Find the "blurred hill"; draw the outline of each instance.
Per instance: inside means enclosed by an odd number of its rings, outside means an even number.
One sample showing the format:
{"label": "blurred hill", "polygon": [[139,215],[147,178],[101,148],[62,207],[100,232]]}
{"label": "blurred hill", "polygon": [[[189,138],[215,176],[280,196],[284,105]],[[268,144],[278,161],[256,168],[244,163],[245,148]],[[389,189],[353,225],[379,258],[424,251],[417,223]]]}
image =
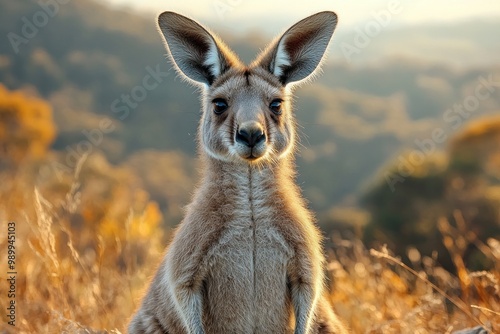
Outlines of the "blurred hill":
{"label": "blurred hill", "polygon": [[[111,8],[90,0],[72,1],[51,9],[55,14],[38,27],[34,24],[43,9],[37,2],[26,0],[0,0],[0,34],[6,38],[0,45],[0,82],[11,90],[22,89],[26,94],[44,99],[52,106],[57,135],[52,145],[64,167],[59,172],[68,173],[76,167],[76,161],[86,153],[98,153],[113,165],[125,167],[136,175],[138,184],[148,192],[171,223],[181,215],[180,207],[187,202],[196,174],[195,157],[195,136],[200,107],[196,91],[180,81],[164,57],[165,52],[153,19]],[[358,200],[384,172],[406,150],[422,151],[427,159],[444,150],[447,141],[455,132],[463,130],[471,120],[499,113],[500,107],[500,66],[496,58],[500,43],[490,32],[499,30],[500,23],[484,21],[422,27],[418,26],[400,27],[382,33],[357,55],[360,61],[349,63],[338,49],[355,37],[344,35],[334,40],[333,53],[320,78],[311,86],[299,89],[295,105],[302,141],[299,157],[299,183],[320,217],[326,217],[341,206],[357,206]],[[243,38],[222,30],[221,34],[244,60],[250,60],[269,40],[255,31]],[[428,153],[421,145],[432,139],[437,129],[444,140],[434,141]],[[387,196],[400,196],[397,185]],[[497,175],[487,182],[499,182]]]}
{"label": "blurred hill", "polygon": [[[450,249],[455,243],[467,268],[479,269],[493,265],[485,263],[486,257],[481,252],[482,246],[488,239],[500,236],[500,119],[498,111],[497,116],[482,119],[469,123],[465,129],[451,139],[445,155],[432,154],[427,157],[420,163],[406,173],[401,168],[400,162],[395,163],[387,174],[372,186],[363,197],[361,203],[372,214],[364,231],[364,238],[367,243],[386,243],[399,254],[405,254],[411,245],[427,257],[436,251],[440,263],[451,269],[454,260],[449,254],[457,253],[457,249]],[[404,155],[406,161],[411,162],[416,151]],[[397,187],[392,189],[388,184],[399,183]],[[447,233],[450,240],[446,241]]]}
{"label": "blurred hill", "polygon": [[[367,47],[360,47],[360,52],[351,53],[350,61],[354,64],[375,64],[387,58],[394,56],[417,59],[427,62],[437,63],[464,69],[471,66],[485,66],[498,65],[498,60],[496,56],[500,50],[499,42],[493,40],[492,32],[500,30],[500,23],[498,19],[489,18],[481,20],[478,19],[444,24],[437,23],[392,27],[382,28],[380,33],[373,38],[368,37]],[[368,30],[366,26],[360,25],[359,29],[354,29],[348,33],[341,33],[336,37],[331,58],[339,58],[350,54],[346,45],[356,46],[355,38]],[[364,45],[363,39],[359,39],[358,47]]]}

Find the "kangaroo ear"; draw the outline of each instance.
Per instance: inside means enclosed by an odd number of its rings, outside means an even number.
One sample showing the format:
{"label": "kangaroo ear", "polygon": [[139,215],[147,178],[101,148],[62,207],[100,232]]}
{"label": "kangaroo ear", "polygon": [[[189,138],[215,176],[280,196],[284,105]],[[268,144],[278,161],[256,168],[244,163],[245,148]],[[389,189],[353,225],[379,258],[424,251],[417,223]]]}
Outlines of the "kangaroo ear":
{"label": "kangaroo ear", "polygon": [[303,80],[310,76],[319,66],[322,60],[327,47],[335,29],[337,24],[337,15],[333,12],[324,11],[310,16],[300,21],[287,30],[276,42],[271,44],[269,48],[264,51],[254,63],[254,66],[261,66],[277,77],[285,85],[294,82],[298,82]]}
{"label": "kangaroo ear", "polygon": [[167,49],[178,71],[192,81],[210,86],[214,81],[218,77],[226,71],[232,66],[239,64],[237,57],[220,41],[199,24],[188,18],[173,12],[163,12],[158,19],[158,25],[166,43]]}

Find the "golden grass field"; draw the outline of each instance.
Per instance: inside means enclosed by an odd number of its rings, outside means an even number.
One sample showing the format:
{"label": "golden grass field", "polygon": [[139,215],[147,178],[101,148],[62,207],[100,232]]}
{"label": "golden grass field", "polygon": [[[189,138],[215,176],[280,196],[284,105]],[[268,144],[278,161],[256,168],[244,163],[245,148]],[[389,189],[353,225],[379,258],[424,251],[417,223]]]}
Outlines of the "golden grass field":
{"label": "golden grass field", "polygon": [[[46,197],[42,190],[36,189],[26,175],[29,171],[19,171],[2,184],[0,197],[2,226],[0,248],[4,258],[7,245],[5,235],[7,217],[16,217],[16,328],[1,322],[1,333],[125,333],[128,320],[138,304],[151,276],[154,272],[171,231],[164,231],[158,223],[158,210],[144,198],[135,199],[135,204],[127,207],[128,213],[121,225],[117,223],[115,229],[102,228],[106,219],[113,224],[123,203],[121,198],[106,205],[108,218],[101,219],[101,227],[78,225],[78,215],[92,215],[81,208],[83,198],[77,172],[72,181],[62,185],[58,196]],[[490,238],[486,244],[479,243],[473,235],[442,220],[439,224],[444,243],[451,253],[458,273],[458,278],[442,268],[430,257],[421,257],[416,249],[410,250],[411,268],[403,264],[386,249],[368,250],[359,240],[349,241],[333,235],[332,240],[336,250],[327,250],[329,261],[327,269],[332,281],[330,299],[336,311],[354,333],[451,333],[455,330],[482,325],[493,333],[500,331],[500,242]],[[472,242],[497,265],[492,271],[472,272],[463,266],[461,252]],[[2,287],[2,307],[5,313],[5,293]]]}

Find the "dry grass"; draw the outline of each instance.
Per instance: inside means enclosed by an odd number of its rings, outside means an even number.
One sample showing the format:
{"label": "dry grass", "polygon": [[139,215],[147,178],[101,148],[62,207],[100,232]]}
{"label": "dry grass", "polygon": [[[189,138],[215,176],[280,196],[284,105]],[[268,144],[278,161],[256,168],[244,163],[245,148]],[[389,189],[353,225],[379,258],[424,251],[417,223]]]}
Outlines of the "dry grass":
{"label": "dry grass", "polygon": [[481,325],[492,333],[497,333],[500,329],[500,290],[499,241],[490,238],[488,246],[484,245],[490,255],[495,256],[497,267],[490,271],[470,272],[465,268],[460,269],[464,271],[456,277],[444,269],[431,257],[421,257],[417,249],[411,249],[408,254],[412,262],[411,267],[405,264],[386,249],[378,250],[367,250],[360,241],[350,241],[333,238],[338,247],[332,254],[332,260],[328,266],[335,286],[331,295],[331,300],[340,316],[348,323],[354,333],[449,333],[461,329]]}
{"label": "dry grass", "polygon": [[[0,329],[3,333],[124,333],[127,322],[136,307],[148,279],[153,273],[161,255],[164,238],[160,227],[153,222],[146,205],[143,213],[131,209],[119,232],[105,233],[95,226],[87,226],[82,229],[75,228],[75,218],[81,205],[81,186],[73,181],[62,197],[48,198],[18,177],[12,177],[10,186],[1,187],[0,218],[4,232],[7,218],[16,217],[17,235],[17,317],[15,329],[2,322]],[[412,262],[411,267],[404,264],[386,250],[367,250],[359,240],[349,241],[334,237],[335,250],[331,250],[328,268],[332,281],[331,301],[338,313],[351,328],[353,333],[450,333],[454,330],[481,325],[493,332],[500,332],[500,242],[491,238],[487,244],[478,244],[473,235],[452,227],[444,220],[439,222],[444,241],[452,255],[458,272],[458,278],[442,268],[431,257],[421,257],[417,249],[411,249],[408,255]],[[470,243],[474,244],[498,265],[490,271],[470,272],[461,261],[462,250]],[[0,249],[7,249],[3,231],[0,240]],[[6,297],[2,294],[2,308]]]}

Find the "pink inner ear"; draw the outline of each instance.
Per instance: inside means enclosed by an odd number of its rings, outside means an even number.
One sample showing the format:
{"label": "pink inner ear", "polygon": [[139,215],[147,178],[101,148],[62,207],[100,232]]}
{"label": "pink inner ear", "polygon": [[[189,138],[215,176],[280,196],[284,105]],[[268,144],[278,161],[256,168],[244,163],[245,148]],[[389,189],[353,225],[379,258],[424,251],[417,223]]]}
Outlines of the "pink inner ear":
{"label": "pink inner ear", "polygon": [[287,36],[285,43],[285,48],[286,52],[290,55],[291,59],[296,59],[297,55],[300,51],[308,42],[316,37],[320,32],[321,28],[315,28],[317,29],[312,29],[305,31],[296,32],[290,33],[290,36]]}

